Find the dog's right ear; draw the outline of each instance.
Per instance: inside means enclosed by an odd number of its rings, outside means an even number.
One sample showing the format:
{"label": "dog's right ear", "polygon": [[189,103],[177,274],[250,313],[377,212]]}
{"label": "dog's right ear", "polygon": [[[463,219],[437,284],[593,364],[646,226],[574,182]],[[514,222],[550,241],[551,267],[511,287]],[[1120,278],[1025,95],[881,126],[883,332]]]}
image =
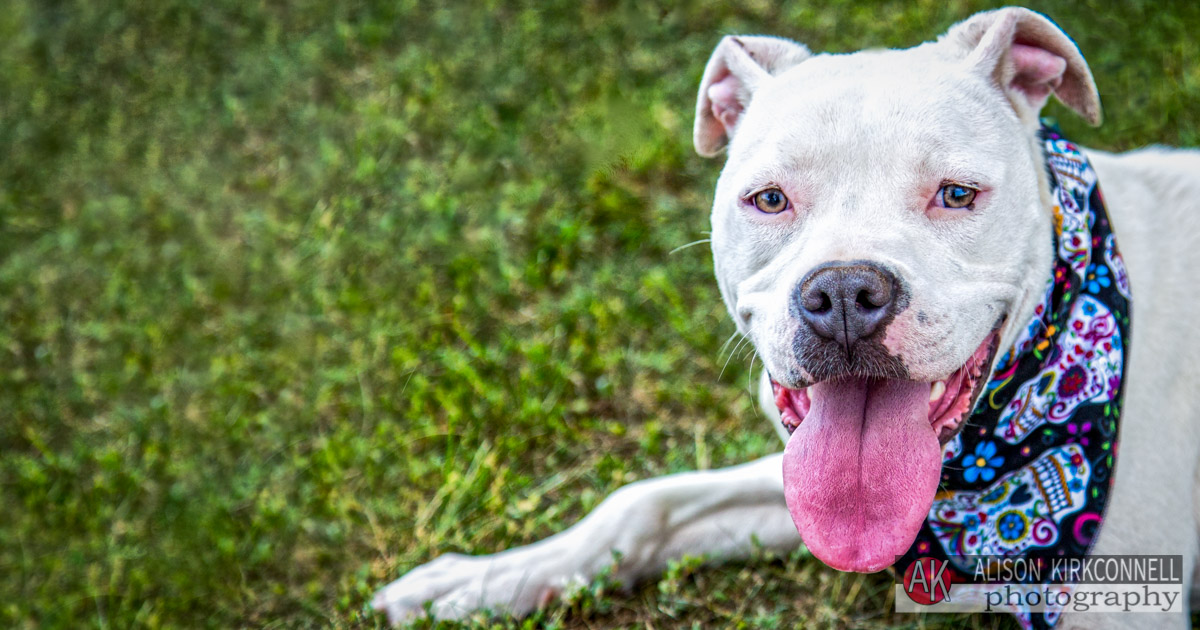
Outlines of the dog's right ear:
{"label": "dog's right ear", "polygon": [[717,46],[706,66],[699,90],[694,131],[694,144],[697,152],[704,157],[714,157],[728,144],[754,92],[763,81],[807,59],[811,54],[805,46],[785,39],[766,36],[726,36]]}
{"label": "dog's right ear", "polygon": [[1038,114],[1051,94],[1093,125],[1099,125],[1102,116],[1099,96],[1091,73],[1078,48],[1068,35],[1044,15],[1020,7],[1008,7],[977,14],[954,26],[939,40],[957,48],[967,66],[990,77],[1007,93],[1016,110],[1030,124],[1036,125]]}

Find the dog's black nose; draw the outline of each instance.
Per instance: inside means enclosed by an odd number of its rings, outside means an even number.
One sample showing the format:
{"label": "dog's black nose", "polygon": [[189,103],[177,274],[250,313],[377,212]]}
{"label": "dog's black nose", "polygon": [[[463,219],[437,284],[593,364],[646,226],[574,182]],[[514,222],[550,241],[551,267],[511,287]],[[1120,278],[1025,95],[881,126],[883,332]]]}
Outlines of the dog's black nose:
{"label": "dog's black nose", "polygon": [[856,342],[874,333],[895,310],[896,280],[892,273],[873,263],[862,261],[821,266],[813,270],[802,279],[793,296],[799,313],[817,335],[835,341],[849,353]]}

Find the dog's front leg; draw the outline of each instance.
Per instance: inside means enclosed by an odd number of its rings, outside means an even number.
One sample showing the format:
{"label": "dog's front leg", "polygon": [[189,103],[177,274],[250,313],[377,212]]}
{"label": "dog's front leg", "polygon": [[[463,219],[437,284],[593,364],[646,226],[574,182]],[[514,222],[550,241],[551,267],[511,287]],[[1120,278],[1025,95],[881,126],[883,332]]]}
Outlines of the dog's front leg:
{"label": "dog's front leg", "polygon": [[747,557],[757,542],[766,549],[786,552],[801,543],[783,500],[780,454],[742,465],[710,472],[689,472],[636,482],[618,490],[581,521],[565,531],[537,543],[478,558],[450,553],[419,567],[379,591],[372,604],[376,610],[385,610],[393,624],[422,614],[425,602],[432,602],[432,614],[437,618],[460,618],[482,608],[522,616],[554,599],[568,586],[587,583],[603,569],[612,565],[615,551],[619,560],[613,568],[613,577],[626,586],[663,570],[669,560],[688,554],[717,560]]}

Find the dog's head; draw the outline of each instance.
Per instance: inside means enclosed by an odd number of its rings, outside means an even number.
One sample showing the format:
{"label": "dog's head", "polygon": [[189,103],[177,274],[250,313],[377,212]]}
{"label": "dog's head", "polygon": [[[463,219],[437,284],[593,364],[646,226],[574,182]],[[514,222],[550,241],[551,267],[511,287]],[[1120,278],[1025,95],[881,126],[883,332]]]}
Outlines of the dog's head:
{"label": "dog's head", "polygon": [[1024,9],[1009,8],[977,15],[957,25],[937,41],[908,49],[813,55],[801,44],[772,37],[725,37],[711,56],[700,87],[695,130],[696,151],[708,157],[727,149],[729,157],[717,184],[712,220],[712,244],[720,289],[740,332],[752,340],[776,387],[776,400],[786,421],[799,424],[785,450],[784,477],[789,510],[809,548],[826,563],[843,570],[874,571],[888,566],[910,546],[928,512],[941,476],[941,445],[960,430],[992,368],[997,348],[1008,348],[1044,293],[1052,260],[1051,211],[1036,134],[1039,111],[1051,94],[1096,125],[1101,109],[1090,71],[1071,40],[1045,17]]}

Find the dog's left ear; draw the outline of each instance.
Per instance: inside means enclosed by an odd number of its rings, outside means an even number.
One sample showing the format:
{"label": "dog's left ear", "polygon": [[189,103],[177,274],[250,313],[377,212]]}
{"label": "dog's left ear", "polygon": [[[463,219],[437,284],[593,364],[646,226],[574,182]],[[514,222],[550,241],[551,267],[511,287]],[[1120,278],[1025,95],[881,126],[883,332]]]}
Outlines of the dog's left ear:
{"label": "dog's left ear", "polygon": [[706,66],[699,90],[694,131],[694,145],[697,152],[704,157],[714,157],[728,144],[755,90],[767,79],[807,59],[811,54],[805,46],[786,39],[766,36],[726,36],[717,46]]}
{"label": "dog's left ear", "polygon": [[1098,93],[1088,66],[1073,41],[1049,19],[1040,14],[1024,8],[1010,7],[975,15],[953,27],[939,41],[961,48],[965,64],[974,71],[987,74],[1005,90],[1020,115],[1028,121],[1036,122],[1038,114],[1052,92],[1061,102],[1095,126],[1101,122],[1101,107]]}

